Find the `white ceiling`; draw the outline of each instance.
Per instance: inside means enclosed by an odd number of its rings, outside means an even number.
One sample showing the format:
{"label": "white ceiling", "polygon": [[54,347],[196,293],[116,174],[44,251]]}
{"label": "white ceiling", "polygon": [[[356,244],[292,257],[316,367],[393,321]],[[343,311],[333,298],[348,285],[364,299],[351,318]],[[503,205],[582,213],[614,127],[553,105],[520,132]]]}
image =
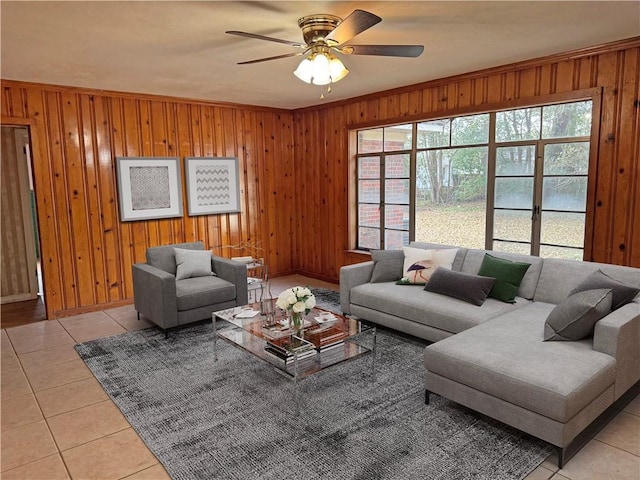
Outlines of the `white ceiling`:
{"label": "white ceiling", "polygon": [[[306,2],[291,1],[175,2],[171,1],[87,2],[22,2],[1,0],[1,77],[8,79],[265,106],[292,109],[343,99],[508,63],[535,58],[640,35],[640,1],[586,1],[578,2],[513,1],[503,2],[470,1]],[[303,40],[297,25],[298,18],[315,13],[326,13],[345,17],[358,7],[383,17],[383,21],[355,38],[352,44],[423,44],[426,51],[417,59],[367,56],[341,56],[351,73],[333,87],[333,92],[320,101],[320,88],[303,83],[291,74],[302,57],[294,57],[250,65],[236,65],[237,62],[297,51],[287,45],[227,35],[224,30],[238,30],[295,41]]]}

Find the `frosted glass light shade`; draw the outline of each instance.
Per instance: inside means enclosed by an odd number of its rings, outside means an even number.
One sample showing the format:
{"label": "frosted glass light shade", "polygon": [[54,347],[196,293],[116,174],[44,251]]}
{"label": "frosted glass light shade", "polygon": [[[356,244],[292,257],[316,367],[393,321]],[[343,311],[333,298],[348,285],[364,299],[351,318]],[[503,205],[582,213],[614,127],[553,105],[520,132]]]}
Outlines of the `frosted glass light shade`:
{"label": "frosted glass light shade", "polygon": [[308,58],[304,58],[301,62],[296,70],[293,72],[296,77],[303,81],[307,83],[311,83],[312,79],[312,61]]}
{"label": "frosted glass light shade", "polygon": [[334,83],[344,78],[349,72],[349,71],[344,65],[339,58],[334,56],[329,63],[329,67],[331,78]]}

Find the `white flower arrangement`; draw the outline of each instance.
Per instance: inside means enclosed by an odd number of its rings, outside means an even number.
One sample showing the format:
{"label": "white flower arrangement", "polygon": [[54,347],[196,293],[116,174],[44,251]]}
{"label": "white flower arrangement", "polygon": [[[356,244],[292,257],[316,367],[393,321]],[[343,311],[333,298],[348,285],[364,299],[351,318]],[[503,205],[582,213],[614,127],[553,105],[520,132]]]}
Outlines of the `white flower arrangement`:
{"label": "white flower arrangement", "polygon": [[277,307],[285,311],[290,310],[294,313],[301,314],[307,314],[315,307],[316,303],[315,297],[309,288],[305,287],[296,286],[282,292],[279,296],[276,302]]}

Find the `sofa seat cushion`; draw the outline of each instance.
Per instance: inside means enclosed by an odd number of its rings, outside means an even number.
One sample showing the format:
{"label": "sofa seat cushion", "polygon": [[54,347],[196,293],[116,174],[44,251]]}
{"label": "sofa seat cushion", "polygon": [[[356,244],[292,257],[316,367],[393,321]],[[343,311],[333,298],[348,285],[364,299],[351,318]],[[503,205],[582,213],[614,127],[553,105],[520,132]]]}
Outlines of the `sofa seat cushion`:
{"label": "sofa seat cushion", "polygon": [[397,285],[393,283],[366,283],[353,288],[350,293],[351,304],[365,307],[449,332],[457,333],[477,325],[501,314],[518,308],[530,302],[517,296],[515,304],[509,304],[494,299],[488,298],[482,306],[476,306],[461,300],[437,293],[424,291],[422,285]]}
{"label": "sofa seat cushion", "polygon": [[482,324],[474,328],[426,347],[424,354],[425,368],[429,371],[506,401],[563,423],[568,421],[613,383],[615,379],[615,358],[592,349],[592,339],[570,342],[543,342],[544,321],[555,305],[536,302]]}
{"label": "sofa seat cushion", "polygon": [[236,298],[236,289],[234,284],[215,276],[209,276],[207,277],[198,277],[185,279],[176,281],[177,308],[179,312],[233,300]]}

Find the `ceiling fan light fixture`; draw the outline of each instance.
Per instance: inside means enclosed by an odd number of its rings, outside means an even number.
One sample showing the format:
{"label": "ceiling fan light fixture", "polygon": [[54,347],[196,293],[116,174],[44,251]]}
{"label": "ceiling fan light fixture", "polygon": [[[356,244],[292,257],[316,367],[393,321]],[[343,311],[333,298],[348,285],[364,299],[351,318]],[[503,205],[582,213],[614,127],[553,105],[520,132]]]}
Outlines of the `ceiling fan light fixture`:
{"label": "ceiling fan light fixture", "polygon": [[339,58],[329,53],[322,52],[313,53],[301,61],[298,67],[294,72],[295,76],[306,83],[318,85],[325,85],[339,81],[346,76],[349,72]]}

